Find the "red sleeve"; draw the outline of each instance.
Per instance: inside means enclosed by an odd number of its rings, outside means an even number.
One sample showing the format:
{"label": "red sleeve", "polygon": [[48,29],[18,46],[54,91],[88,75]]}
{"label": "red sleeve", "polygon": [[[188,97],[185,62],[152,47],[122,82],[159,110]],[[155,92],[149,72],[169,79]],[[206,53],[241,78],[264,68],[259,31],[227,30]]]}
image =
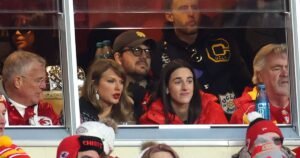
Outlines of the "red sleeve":
{"label": "red sleeve", "polygon": [[208,93],[200,92],[202,101],[202,109],[200,122],[197,123],[204,124],[228,124],[228,122],[223,110],[220,105],[216,102],[217,100],[216,96],[213,95]]}
{"label": "red sleeve", "polygon": [[149,107],[150,108],[145,108],[146,112],[141,116],[139,120],[140,124],[163,124],[159,121],[161,118],[161,116],[157,116],[160,114],[157,112],[162,110],[160,106],[161,106],[158,101],[156,101],[152,103]]}
{"label": "red sleeve", "polygon": [[298,147],[292,150],[296,155],[296,158],[300,158],[300,147]]}
{"label": "red sleeve", "polygon": [[140,120],[139,120],[141,124],[165,124],[165,117],[163,111],[163,107],[162,103],[160,99],[159,99],[155,101],[154,101],[147,110],[140,118]]}
{"label": "red sleeve", "polygon": [[39,102],[38,107],[39,105],[38,110],[38,115],[40,116],[44,116],[48,117],[52,120],[52,124],[55,125],[60,125],[59,117],[55,112],[53,108],[53,105],[47,102]]}
{"label": "red sleeve", "polygon": [[162,114],[157,112],[153,110],[150,110],[148,111],[141,116],[139,122],[140,120],[140,124],[165,124],[165,120],[163,115]]}
{"label": "red sleeve", "polygon": [[152,124],[159,124],[153,121],[155,120],[150,119],[148,116],[148,115],[152,115],[147,113],[149,112],[144,113],[142,116],[141,116],[139,121],[141,125],[142,124],[149,124],[147,125]]}
{"label": "red sleeve", "polygon": [[148,118],[148,114],[149,116],[148,112],[144,113],[139,119],[139,123],[142,124],[158,124]]}
{"label": "red sleeve", "polygon": [[251,97],[248,93],[254,89],[250,87],[246,87],[244,90],[242,95],[238,98],[234,99],[234,103],[236,107],[236,109],[234,113],[233,113],[231,117],[230,124],[243,124],[243,118],[244,114],[249,114],[247,113],[251,112],[255,110],[254,102]]}

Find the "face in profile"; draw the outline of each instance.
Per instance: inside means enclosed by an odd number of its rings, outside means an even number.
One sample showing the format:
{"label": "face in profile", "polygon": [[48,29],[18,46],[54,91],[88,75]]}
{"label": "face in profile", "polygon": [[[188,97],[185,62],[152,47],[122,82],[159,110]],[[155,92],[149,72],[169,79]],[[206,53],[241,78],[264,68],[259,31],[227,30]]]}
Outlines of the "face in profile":
{"label": "face in profile", "polygon": [[277,133],[273,132],[269,132],[262,134],[258,135],[254,144],[249,150],[251,152],[253,152],[253,150],[255,147],[260,145],[264,142],[265,143],[269,141],[273,144],[279,147],[281,147],[283,144],[283,138],[280,137]]}
{"label": "face in profile", "polygon": [[200,22],[200,18],[199,5],[198,0],[173,0],[172,6],[171,7],[171,11],[170,13],[166,13],[165,17],[168,22],[172,23],[175,29],[176,30],[184,34],[193,34],[197,33],[198,27]]}
{"label": "face in profile", "polygon": [[108,69],[102,74],[97,86],[97,90],[100,97],[100,101],[108,105],[111,105],[119,103],[120,98],[123,91],[124,85],[124,80],[119,76],[111,69]]}
{"label": "face in profile", "polygon": [[37,104],[40,100],[42,96],[43,91],[46,87],[46,83],[45,78],[46,80],[46,74],[45,65],[36,61],[35,61],[31,63],[28,68],[24,70],[23,75],[19,76],[20,84],[21,85],[15,85],[18,87],[20,95],[22,95],[22,99],[19,102],[25,105],[30,105]]}
{"label": "face in profile", "polygon": [[33,31],[32,30],[24,29],[27,28],[32,24],[32,20],[30,16],[22,15],[17,15],[14,20],[14,24],[13,25],[18,28],[17,30],[13,31],[12,36],[12,41],[15,47],[19,50],[26,50],[28,51],[33,48],[32,47],[35,40],[35,35]]}
{"label": "face in profile", "polygon": [[172,73],[169,80],[168,85],[168,92],[171,97],[171,103],[176,106],[188,106],[191,100],[193,95],[194,87],[193,74],[190,69],[182,67],[183,68],[179,68]]}
{"label": "face in profile", "polygon": [[118,63],[122,65],[122,66],[126,72],[128,74],[132,76],[146,76],[150,70],[150,66],[151,60],[150,55],[151,51],[147,45],[142,44],[137,46],[132,49],[126,47],[124,52],[120,52],[122,53],[119,59],[117,59]]}
{"label": "face in profile", "polygon": [[6,109],[4,103],[0,102],[0,136],[2,136],[4,132],[4,129],[6,121],[5,119]]}
{"label": "face in profile", "polygon": [[262,82],[266,85],[268,93],[272,93],[274,97],[275,96],[289,96],[289,84],[288,67],[288,63],[287,54],[269,54],[266,59],[264,68],[259,74],[259,76]]}

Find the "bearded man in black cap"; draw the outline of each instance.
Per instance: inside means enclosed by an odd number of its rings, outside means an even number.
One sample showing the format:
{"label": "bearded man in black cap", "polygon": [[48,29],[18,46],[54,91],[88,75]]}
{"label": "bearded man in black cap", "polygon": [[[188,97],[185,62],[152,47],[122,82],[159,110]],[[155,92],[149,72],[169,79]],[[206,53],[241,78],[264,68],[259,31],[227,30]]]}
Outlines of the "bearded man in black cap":
{"label": "bearded man in black cap", "polygon": [[155,49],[155,42],[153,39],[147,38],[143,32],[135,30],[131,30],[121,33],[115,40],[113,46],[114,53],[114,57],[115,61],[121,65],[124,69],[127,75],[129,82],[128,91],[133,99],[134,103],[134,112],[137,121],[143,111],[142,101],[146,93],[150,91],[152,88],[150,66],[151,68],[151,55]]}

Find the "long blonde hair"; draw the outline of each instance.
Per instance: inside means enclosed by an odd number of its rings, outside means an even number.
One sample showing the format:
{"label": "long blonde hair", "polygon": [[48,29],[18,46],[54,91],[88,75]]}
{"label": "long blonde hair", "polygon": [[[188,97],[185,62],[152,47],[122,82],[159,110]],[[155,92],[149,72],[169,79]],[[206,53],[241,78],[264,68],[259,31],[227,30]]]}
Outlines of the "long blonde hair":
{"label": "long blonde hair", "polygon": [[133,104],[129,96],[128,95],[127,90],[128,82],[126,78],[126,74],[123,68],[113,60],[107,59],[96,59],[89,68],[86,80],[83,87],[82,96],[92,104],[99,112],[100,114],[102,111],[102,107],[101,109],[100,103],[96,97],[96,90],[95,85],[96,87],[100,80],[102,76],[102,75],[106,70],[111,69],[120,77],[124,80],[124,87],[122,92],[121,95],[119,103],[113,106],[112,109],[111,118],[112,118],[118,123],[123,122],[134,121],[133,116]]}

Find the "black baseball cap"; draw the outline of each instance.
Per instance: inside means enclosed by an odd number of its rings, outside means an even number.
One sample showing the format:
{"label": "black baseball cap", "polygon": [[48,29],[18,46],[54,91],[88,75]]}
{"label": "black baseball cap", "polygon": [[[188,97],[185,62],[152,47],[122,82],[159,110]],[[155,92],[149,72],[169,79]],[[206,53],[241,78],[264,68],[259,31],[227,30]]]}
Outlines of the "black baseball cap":
{"label": "black baseball cap", "polygon": [[146,37],[145,33],[142,32],[137,30],[130,30],[122,33],[118,36],[116,38],[113,44],[113,49],[115,52],[119,51],[125,47],[134,47],[141,44],[144,44],[148,46],[152,49],[154,49],[155,45],[155,41],[154,40],[147,37]]}

